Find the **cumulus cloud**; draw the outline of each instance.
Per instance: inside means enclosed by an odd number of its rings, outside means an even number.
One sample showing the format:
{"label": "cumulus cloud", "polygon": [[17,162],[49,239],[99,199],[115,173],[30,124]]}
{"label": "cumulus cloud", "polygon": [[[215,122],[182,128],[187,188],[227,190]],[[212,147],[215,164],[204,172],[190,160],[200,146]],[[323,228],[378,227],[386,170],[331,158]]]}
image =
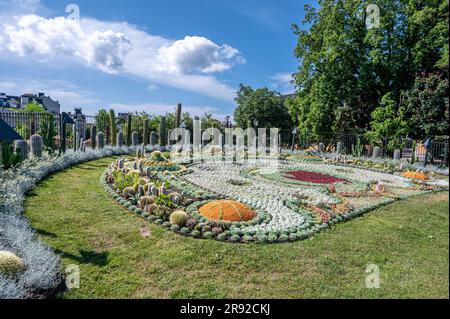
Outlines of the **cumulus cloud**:
{"label": "cumulus cloud", "polygon": [[46,18],[32,14],[18,16],[5,22],[0,32],[0,55],[10,53],[23,57],[31,57],[39,61],[55,61],[62,58],[81,63],[108,73],[129,75],[153,82],[199,93],[224,100],[233,101],[235,90],[217,79],[213,74],[231,69],[235,63],[246,63],[239,50],[225,44],[219,45],[204,37],[196,36],[188,36],[180,40],[174,40],[152,35],[126,23],[118,23],[101,21],[93,19],[72,20],[64,17]]}

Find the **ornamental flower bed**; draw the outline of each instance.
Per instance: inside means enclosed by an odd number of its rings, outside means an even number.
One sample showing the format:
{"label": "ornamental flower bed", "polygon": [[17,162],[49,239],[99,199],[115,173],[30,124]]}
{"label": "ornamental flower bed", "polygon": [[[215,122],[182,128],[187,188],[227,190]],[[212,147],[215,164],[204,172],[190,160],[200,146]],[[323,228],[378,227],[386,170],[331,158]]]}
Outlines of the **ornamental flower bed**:
{"label": "ornamental flower bed", "polygon": [[418,184],[405,177],[378,170],[377,171],[354,167],[350,169],[336,164],[314,161],[293,161],[288,159],[275,162],[273,158],[262,158],[236,163],[221,156],[209,156],[207,161],[193,164],[187,168],[179,163],[186,162],[182,157],[171,163],[158,152],[142,157],[120,159],[112,163],[102,178],[106,191],[112,198],[129,210],[150,221],[182,235],[240,243],[271,243],[297,240],[306,238],[321,230],[402,198],[448,188],[448,181],[434,180]]}
{"label": "ornamental flower bed", "polygon": [[313,183],[324,184],[331,184],[339,182],[343,182],[347,181],[345,179],[332,176],[324,174],[313,172],[298,171],[294,171],[292,172],[288,172],[286,173],[292,176],[291,178],[296,180]]}

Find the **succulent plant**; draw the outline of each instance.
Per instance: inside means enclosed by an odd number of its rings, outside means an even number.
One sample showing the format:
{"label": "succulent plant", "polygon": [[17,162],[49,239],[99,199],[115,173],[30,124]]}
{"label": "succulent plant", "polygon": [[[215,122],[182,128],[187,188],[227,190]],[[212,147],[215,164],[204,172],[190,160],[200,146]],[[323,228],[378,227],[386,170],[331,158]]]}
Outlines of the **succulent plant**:
{"label": "succulent plant", "polygon": [[139,136],[138,132],[134,131],[133,131],[131,136],[132,138],[132,145],[133,147],[137,147],[139,144]]}
{"label": "succulent plant", "polygon": [[110,137],[112,147],[117,145],[117,132],[116,119],[114,110],[111,109],[109,114],[110,116],[109,121]]}
{"label": "succulent plant", "polygon": [[170,214],[170,219],[169,219],[171,224],[175,224],[181,227],[185,226],[188,219],[188,216],[186,212],[182,210],[176,210]]}
{"label": "succulent plant", "polygon": [[159,133],[159,145],[162,146],[166,146],[167,144],[167,139],[166,122],[166,118],[165,116],[161,116],[160,118]]}
{"label": "succulent plant", "polygon": [[104,148],[105,142],[105,136],[103,132],[99,131],[97,134],[97,148],[100,149]]}
{"label": "succulent plant", "polygon": [[149,131],[148,133],[149,125],[149,121],[147,117],[145,120],[144,118],[143,136],[142,134],[143,140],[142,138],[143,144],[144,146],[149,144]]}
{"label": "succulent plant", "polygon": [[401,156],[401,151],[399,149],[395,149],[397,150],[394,150],[393,159],[396,160],[400,160]]}
{"label": "succulent plant", "polygon": [[124,136],[122,131],[119,131],[117,134],[117,145],[118,147],[122,147],[124,142]]}
{"label": "succulent plant", "polygon": [[129,115],[127,117],[127,123],[126,140],[126,145],[129,146],[130,146],[132,141],[131,142],[132,136],[131,138],[132,126],[132,117],[133,116]]}
{"label": "succulent plant", "polygon": [[14,143],[15,147],[15,151],[19,156],[20,154],[20,160],[23,161],[27,159],[28,157],[28,144],[26,140],[16,140]]}
{"label": "succulent plant", "polygon": [[39,134],[35,134],[30,137],[30,148],[31,152],[34,157],[42,157],[43,146],[43,142],[41,137]]}
{"label": "succulent plant", "polygon": [[381,148],[377,146],[375,146],[373,152],[373,158],[380,158],[381,156]]}
{"label": "succulent plant", "polygon": [[153,131],[150,134],[150,144],[151,146],[155,146],[157,143],[157,133]]}
{"label": "succulent plant", "polygon": [[194,228],[195,228],[198,223],[198,221],[194,218],[189,218],[186,223],[186,226],[193,229]]}
{"label": "succulent plant", "polygon": [[19,273],[25,269],[25,266],[23,260],[19,257],[13,253],[9,251],[0,251],[0,275],[11,278],[12,277],[16,277]]}
{"label": "succulent plant", "polygon": [[90,130],[91,146],[92,149],[95,149],[97,145],[97,129],[96,125],[92,125]]}

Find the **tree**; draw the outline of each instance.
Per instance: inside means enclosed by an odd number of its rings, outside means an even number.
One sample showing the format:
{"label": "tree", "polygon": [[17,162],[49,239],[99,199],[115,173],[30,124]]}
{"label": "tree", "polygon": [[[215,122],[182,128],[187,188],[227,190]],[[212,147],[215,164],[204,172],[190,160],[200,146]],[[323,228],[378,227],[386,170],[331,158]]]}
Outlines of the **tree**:
{"label": "tree", "polygon": [[212,114],[206,113],[201,117],[201,129],[204,130],[208,129],[209,128],[218,128],[222,130],[223,127],[221,122],[213,117]]}
{"label": "tree", "polygon": [[96,115],[96,120],[97,130],[98,132],[101,131],[104,133],[105,133],[105,129],[109,124],[109,114],[107,110],[105,109],[99,109],[99,110]]}
{"label": "tree", "polygon": [[29,102],[22,110],[21,108],[21,112],[34,113],[47,113],[47,110],[40,104],[36,102]]}
{"label": "tree", "polygon": [[[366,7],[370,2],[357,0],[321,0],[319,10],[306,5],[304,23],[308,27],[303,29],[297,25],[293,25],[293,29],[299,40],[294,53],[299,61],[299,68],[294,76],[298,97],[287,102],[291,117],[298,120],[301,128],[320,136],[322,131],[337,133],[352,126],[359,130],[368,130],[371,119],[370,114],[381,104],[381,98],[390,92],[395,104],[395,110],[399,108],[403,93],[411,88],[414,84],[416,74],[422,72],[434,72],[448,65],[448,0],[380,0],[376,2],[380,9],[380,27],[366,29],[364,14]],[[343,107],[350,111],[345,114],[337,110],[344,111]]]}
{"label": "tree", "polygon": [[280,94],[267,88],[262,88],[254,90],[251,87],[240,84],[240,86],[235,100],[238,105],[234,113],[234,118],[238,126],[245,128],[249,126],[253,126],[256,119],[259,127],[272,128],[270,127],[285,129],[292,128],[293,124],[290,117],[287,109],[284,105]]}
{"label": "tree", "polygon": [[404,95],[404,102],[400,110],[404,119],[408,122],[411,128],[410,135],[415,138],[423,138],[427,137],[434,138],[441,136],[448,135],[449,125],[449,80],[442,74],[433,73],[428,75],[419,75],[416,79],[414,85],[411,90],[406,91]]}
{"label": "tree", "polygon": [[395,101],[392,93],[388,93],[382,98],[381,105],[374,110],[371,115],[372,121],[370,122],[371,128],[366,134],[366,136],[370,142],[376,145],[382,145],[384,141],[388,143],[385,146],[389,152],[393,152],[395,148],[400,148],[402,145],[402,138],[407,137],[408,129],[407,122],[402,117],[396,109],[396,101]]}

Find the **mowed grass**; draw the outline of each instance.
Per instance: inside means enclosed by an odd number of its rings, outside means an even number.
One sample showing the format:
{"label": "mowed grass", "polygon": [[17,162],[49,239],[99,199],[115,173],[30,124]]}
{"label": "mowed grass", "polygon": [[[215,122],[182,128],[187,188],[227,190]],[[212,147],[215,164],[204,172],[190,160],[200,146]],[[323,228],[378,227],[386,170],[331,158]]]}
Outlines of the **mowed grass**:
{"label": "mowed grass", "polygon": [[[99,182],[100,175],[112,159],[107,158],[80,165],[49,177],[38,186],[27,199],[25,213],[37,231],[40,238],[62,256],[62,272],[68,264],[79,264],[81,273],[80,287],[60,294],[63,298],[421,298],[449,298],[449,209],[448,192],[437,193],[401,201],[369,213],[362,217],[336,226],[320,233],[308,240],[279,244],[236,244],[183,237],[146,221],[116,205],[105,194]],[[366,266],[376,264],[380,270],[381,283],[378,289],[366,289]],[[144,227],[149,227],[150,237],[144,239],[140,230]]]}

